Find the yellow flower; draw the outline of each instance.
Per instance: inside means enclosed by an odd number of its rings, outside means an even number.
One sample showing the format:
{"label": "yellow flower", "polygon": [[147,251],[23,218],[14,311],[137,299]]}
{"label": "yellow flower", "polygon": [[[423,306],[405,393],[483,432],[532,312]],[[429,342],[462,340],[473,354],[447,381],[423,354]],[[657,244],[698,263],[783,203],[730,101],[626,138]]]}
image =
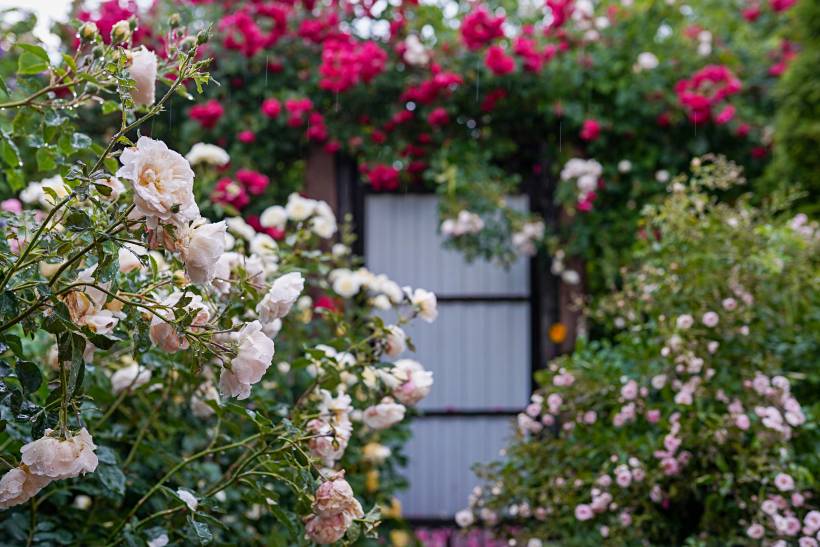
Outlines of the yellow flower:
{"label": "yellow flower", "polygon": [[379,471],[374,469],[367,472],[366,477],[365,485],[367,492],[372,493],[378,491],[380,485],[379,480]]}
{"label": "yellow flower", "polygon": [[392,530],[390,533],[390,542],[393,547],[405,547],[410,545],[410,537],[407,531],[403,530]]}

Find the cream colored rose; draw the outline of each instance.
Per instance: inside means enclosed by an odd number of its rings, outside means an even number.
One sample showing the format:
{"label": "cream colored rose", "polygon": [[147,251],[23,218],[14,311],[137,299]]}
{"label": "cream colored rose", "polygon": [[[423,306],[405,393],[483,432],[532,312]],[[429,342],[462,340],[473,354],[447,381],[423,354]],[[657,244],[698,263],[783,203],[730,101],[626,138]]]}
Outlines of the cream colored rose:
{"label": "cream colored rose", "polygon": [[365,461],[378,465],[384,463],[391,454],[391,449],[388,447],[376,442],[370,442],[363,447],[363,457]]}
{"label": "cream colored rose", "polygon": [[142,264],[138,258],[144,256],[149,252],[144,247],[126,242],[118,251],[119,272],[126,274],[138,269],[142,269]]}
{"label": "cream colored rose", "polygon": [[143,136],[137,141],[136,146],[124,149],[120,157],[121,167],[115,175],[133,182],[134,202],[139,213],[147,217],[151,228],[156,228],[159,221],[170,222],[181,225],[199,218],[199,211],[193,192],[194,173],[187,160],[178,153],[169,149],[164,142]]}
{"label": "cream colored rose", "polygon": [[312,199],[305,198],[296,193],[292,193],[289,197],[286,206],[286,212],[289,219],[298,222],[304,221],[314,213],[317,205],[317,201]]}
{"label": "cream colored rose", "polygon": [[277,319],[285,317],[290,311],[293,305],[300,295],[304,288],[304,279],[301,273],[297,272],[291,272],[276,279],[268,292],[255,308],[260,320],[264,324],[268,324]]}
{"label": "cream colored rose", "polygon": [[399,379],[401,383],[393,392],[393,396],[402,403],[406,405],[415,405],[429,394],[433,384],[433,372],[425,370],[421,364],[416,361],[409,359],[402,359],[396,361],[393,372],[394,376]]}
{"label": "cream colored rose", "polygon": [[308,538],[315,543],[322,545],[327,545],[335,543],[343,537],[347,530],[350,524],[344,514],[340,514],[330,517],[319,517],[315,515],[308,517],[305,527]]}
{"label": "cream colored rose", "polygon": [[407,349],[407,336],[403,329],[402,329],[396,325],[390,325],[386,327],[387,334],[385,340],[385,354],[391,358],[395,358]]}
{"label": "cream colored rose", "polygon": [[34,496],[52,480],[48,477],[35,475],[30,472],[29,468],[25,464],[7,471],[0,480],[0,511],[26,502]]}
{"label": "cream colored rose", "polygon": [[237,356],[232,359],[230,368],[223,368],[220,378],[220,387],[223,392],[240,400],[248,397],[250,392],[250,386],[260,381],[271,363],[275,350],[273,341],[262,332],[262,324],[258,321],[254,321],[245,325],[236,335],[239,344]]}
{"label": "cream colored rose", "polygon": [[113,391],[116,395],[125,389],[134,390],[146,384],[150,381],[152,374],[150,370],[144,367],[140,367],[136,362],[132,361],[131,363],[113,373],[110,379]]}
{"label": "cream colored rose", "polygon": [[333,289],[338,295],[344,298],[350,298],[358,293],[362,286],[363,278],[357,272],[353,272],[347,269],[338,269],[331,272],[330,277]]}
{"label": "cream colored rose", "polygon": [[287,211],[282,206],[274,205],[264,210],[260,216],[259,221],[262,226],[268,228],[284,229],[288,219]]}
{"label": "cream colored rose", "polygon": [[252,254],[256,254],[265,257],[275,257],[278,249],[278,245],[274,239],[269,235],[265,233],[256,233],[251,240],[249,248]]}
{"label": "cream colored rose", "polygon": [[331,475],[325,482],[320,485],[315,494],[315,500],[312,507],[315,514],[321,517],[330,517],[339,514],[345,514],[352,519],[357,518],[362,518],[364,513],[359,502],[355,497],[352,489],[349,484],[344,478],[344,471]]}
{"label": "cream colored rose", "polygon": [[218,261],[224,253],[225,245],[226,225],[224,221],[216,223],[207,222],[194,225],[190,230],[181,248],[182,257],[185,264],[186,272],[192,282],[198,284],[208,283],[215,277]]}
{"label": "cream colored rose", "polygon": [[154,104],[155,100],[155,91],[157,75],[157,58],[154,52],[148,50],[143,47],[137,50],[132,53],[132,62],[129,68],[129,72],[136,85],[131,94],[135,104],[138,105],[150,106]]}
{"label": "cream colored rose", "polygon": [[72,478],[96,470],[98,463],[98,459],[94,452],[96,448],[90,435],[86,429],[82,428],[79,432],[64,440],[57,437],[51,436],[52,431],[48,429],[43,437],[21,447],[21,460],[33,474],[48,478],[52,480]]}
{"label": "cream colored rose", "polygon": [[201,142],[194,145],[185,157],[191,165],[196,165],[202,163],[218,166],[223,166],[230,162],[230,156],[225,150],[218,146]]}
{"label": "cream colored rose", "polygon": [[417,287],[412,296],[412,304],[417,307],[419,317],[431,324],[438,317],[437,302],[435,294],[429,291]]}
{"label": "cream colored rose", "polygon": [[376,430],[386,429],[403,420],[406,410],[402,404],[397,404],[390,397],[386,397],[378,404],[370,407],[364,410],[362,417],[363,422],[369,427]]}
{"label": "cream colored rose", "polygon": [[199,386],[191,398],[191,410],[195,417],[202,418],[207,418],[213,415],[215,412],[211,406],[206,403],[209,401],[218,401],[219,397],[218,392],[210,380]]}

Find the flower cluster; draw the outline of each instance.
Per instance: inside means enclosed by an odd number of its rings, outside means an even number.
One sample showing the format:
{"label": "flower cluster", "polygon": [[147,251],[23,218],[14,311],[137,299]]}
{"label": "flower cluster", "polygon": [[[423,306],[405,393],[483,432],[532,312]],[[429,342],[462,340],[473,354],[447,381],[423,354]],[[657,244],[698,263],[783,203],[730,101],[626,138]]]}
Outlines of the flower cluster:
{"label": "flower cluster", "polygon": [[87,430],[83,428],[75,434],[68,432],[64,438],[47,429],[44,436],[21,447],[21,465],[7,472],[0,480],[0,509],[6,509],[26,502],[53,481],[67,479],[94,472],[98,465],[98,459],[94,452],[96,446]]}
{"label": "flower cluster", "polygon": [[578,158],[572,158],[566,163],[561,171],[560,176],[563,181],[575,180],[577,192],[577,207],[579,211],[586,212],[591,210],[597,197],[597,192],[603,185],[602,175],[603,171],[601,164],[594,159],[586,160]]}
{"label": "flower cluster", "polygon": [[[742,88],[742,84],[729,68],[723,65],[708,65],[695,73],[690,78],[679,81],[675,87],[679,102],[685,109],[690,120],[694,123],[704,123],[711,120],[720,125],[728,123],[735,117],[736,108],[730,104],[725,104],[729,97],[740,92]],[[721,104],[722,108],[718,111],[714,112]]]}
{"label": "flower cluster", "polygon": [[[624,269],[622,289],[599,301],[589,311],[599,328],[613,329],[612,343],[585,343],[572,355],[554,361],[537,377],[541,387],[517,418],[517,439],[504,450],[504,462],[483,466],[478,473],[488,484],[478,487],[457,519],[461,526],[494,526],[499,536],[523,543],[545,540],[564,542],[593,538],[626,544],[639,541],[684,543],[696,537],[701,541],[814,545],[818,528],[817,500],[806,472],[818,461],[810,447],[814,441],[811,404],[816,376],[803,361],[815,345],[806,338],[807,318],[817,311],[813,291],[800,282],[817,267],[815,239],[805,239],[786,222],[742,204],[731,207],[710,202],[703,188],[729,188],[738,181],[737,167],[718,160],[714,163],[694,162],[694,175],[688,184],[678,178],[667,201],[646,213],[646,225],[663,236],[646,242],[635,251],[636,267]],[[700,512],[705,517],[694,524],[679,515]],[[734,485],[730,492],[720,489],[728,480]],[[778,315],[776,333],[769,318]]]}

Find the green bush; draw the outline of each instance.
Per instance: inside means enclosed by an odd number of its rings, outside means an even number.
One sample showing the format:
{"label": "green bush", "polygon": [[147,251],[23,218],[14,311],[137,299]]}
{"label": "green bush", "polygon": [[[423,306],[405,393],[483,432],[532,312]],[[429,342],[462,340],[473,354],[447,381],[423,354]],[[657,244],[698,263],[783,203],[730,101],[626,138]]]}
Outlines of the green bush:
{"label": "green bush", "polygon": [[758,539],[796,541],[801,535],[810,538],[800,545],[812,545],[820,524],[816,498],[817,452],[817,333],[820,328],[817,226],[804,217],[782,218],[773,210],[756,210],[742,200],[736,205],[719,204],[704,191],[724,191],[741,180],[737,167],[719,160],[695,165],[692,180],[672,182],[672,194],[659,206],[645,211],[644,237],[632,258],[635,267],[623,271],[623,289],[597,303],[590,313],[594,320],[615,331],[612,342],[583,345],[573,355],[559,359],[537,376],[542,387],[518,419],[518,433],[502,460],[478,469],[488,485],[478,490],[458,519],[463,525],[478,521],[497,528],[500,535],[535,545],[552,540],[561,545],[591,545],[605,537],[615,545],[720,545],[759,544]]}
{"label": "green bush", "polygon": [[778,104],[775,137],[774,160],[768,173],[768,182],[775,181],[782,183],[798,183],[810,193],[809,204],[820,189],[816,180],[817,173],[820,173],[820,89],[818,70],[820,66],[820,4],[814,0],[803,0],[795,9],[793,15],[798,34],[797,39],[802,49],[785,74],[776,90],[776,97]]}

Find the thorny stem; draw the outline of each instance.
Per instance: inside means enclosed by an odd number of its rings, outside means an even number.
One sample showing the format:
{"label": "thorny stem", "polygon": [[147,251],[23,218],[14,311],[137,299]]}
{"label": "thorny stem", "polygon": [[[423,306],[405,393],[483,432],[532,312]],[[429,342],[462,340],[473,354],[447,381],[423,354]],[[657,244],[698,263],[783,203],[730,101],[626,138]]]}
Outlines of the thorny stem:
{"label": "thorny stem", "polygon": [[0,291],[3,290],[13,275],[18,269],[19,265],[23,263],[30,253],[55,214],[73,197],[70,193],[51,210],[34,235],[32,239],[12,266],[7,272],[0,283]]}
{"label": "thorny stem", "polygon": [[182,460],[175,465],[156,483],[147,492],[132,508],[129,512],[120,522],[111,533],[110,537],[113,538],[149,499],[155,493],[178,471],[189,464],[205,456],[216,453],[225,451],[242,446],[262,436],[262,433],[258,433],[236,442],[217,447],[203,450],[192,455]]}

